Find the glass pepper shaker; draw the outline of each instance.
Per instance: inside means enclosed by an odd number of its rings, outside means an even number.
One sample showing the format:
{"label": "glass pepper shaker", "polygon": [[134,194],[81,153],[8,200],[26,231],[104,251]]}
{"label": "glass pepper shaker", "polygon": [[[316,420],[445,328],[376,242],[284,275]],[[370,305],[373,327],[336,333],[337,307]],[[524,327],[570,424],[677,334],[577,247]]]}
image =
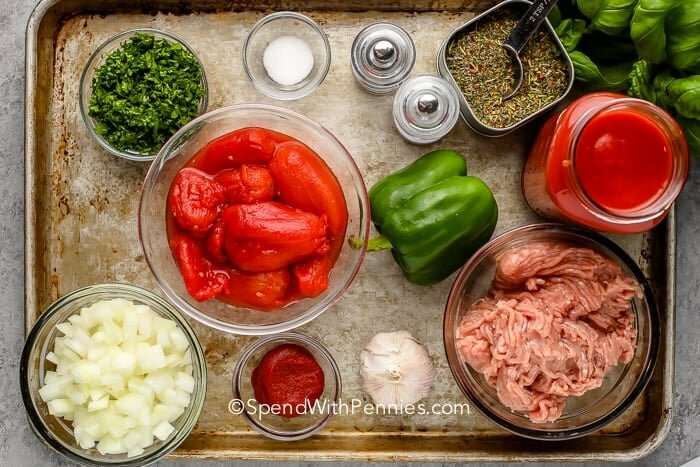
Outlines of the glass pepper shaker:
{"label": "glass pepper shaker", "polygon": [[428,144],[437,141],[449,133],[456,123],[459,116],[459,97],[453,87],[445,80],[439,77],[430,75],[421,75],[413,78],[402,84],[394,97],[393,108],[393,116],[396,127],[400,134],[408,141],[417,144]]}
{"label": "glass pepper shaker", "polygon": [[353,75],[360,85],[367,91],[374,94],[385,94],[396,90],[408,77],[415,63],[416,53],[414,44],[408,33],[403,29],[391,23],[380,22],[369,25],[359,32],[353,42],[351,50],[351,62]]}

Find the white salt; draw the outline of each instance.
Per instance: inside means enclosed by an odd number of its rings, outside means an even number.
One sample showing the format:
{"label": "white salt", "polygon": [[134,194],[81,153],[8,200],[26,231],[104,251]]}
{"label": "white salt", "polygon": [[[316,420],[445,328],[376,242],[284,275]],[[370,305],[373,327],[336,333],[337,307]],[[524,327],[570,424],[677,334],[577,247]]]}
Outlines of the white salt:
{"label": "white salt", "polygon": [[314,64],[314,59],[312,51],[307,42],[295,36],[281,36],[270,42],[263,54],[263,65],[269,77],[279,84],[287,86],[294,85],[302,81],[308,76],[312,69]]}

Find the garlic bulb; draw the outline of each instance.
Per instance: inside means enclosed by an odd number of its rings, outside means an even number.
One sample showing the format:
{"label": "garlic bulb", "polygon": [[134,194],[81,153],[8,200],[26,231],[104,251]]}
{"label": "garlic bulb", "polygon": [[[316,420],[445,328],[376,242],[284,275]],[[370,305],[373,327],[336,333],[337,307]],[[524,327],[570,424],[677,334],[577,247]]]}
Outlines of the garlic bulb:
{"label": "garlic bulb", "polygon": [[374,336],[362,351],[360,356],[361,362],[360,372],[363,380],[363,388],[372,398],[375,404],[400,408],[406,405],[414,404],[430,392],[435,374],[435,370],[431,359],[425,347],[414,339],[408,331],[397,331],[388,333],[379,333]]}

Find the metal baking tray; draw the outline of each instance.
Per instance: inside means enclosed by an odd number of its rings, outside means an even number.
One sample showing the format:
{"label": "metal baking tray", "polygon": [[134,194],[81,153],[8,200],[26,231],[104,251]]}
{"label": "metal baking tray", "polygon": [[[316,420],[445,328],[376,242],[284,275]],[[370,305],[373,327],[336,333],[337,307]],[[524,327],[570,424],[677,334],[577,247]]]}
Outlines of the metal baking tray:
{"label": "metal baking tray", "polygon": [[[538,220],[522,199],[519,179],[526,152],[538,123],[496,141],[478,136],[461,123],[440,144],[422,148],[404,143],[392,126],[391,96],[366,95],[353,81],[350,64],[350,47],[354,35],[369,23],[380,19],[397,23],[413,35],[417,48],[416,73],[434,73],[437,49],[450,32],[494,1],[444,0],[250,1],[208,0],[42,0],[28,22],[26,52],[26,329],[30,328],[42,310],[56,298],[80,286],[107,281],[129,282],[158,291],[144,261],[137,238],[136,215],[140,186],[148,165],[118,159],[106,153],[91,139],[78,111],[79,74],[93,50],[110,35],[133,27],[153,27],[175,32],[194,48],[206,68],[210,89],[210,109],[244,101],[274,102],[257,93],[244,76],[241,63],[241,41],[254,22],[272,10],[298,9],[317,20],[328,34],[334,56],[327,79],[314,94],[300,101],[282,104],[323,123],[349,148],[369,185],[435,146],[455,148],[467,156],[469,171],[483,178],[493,189],[501,210],[497,232]],[[203,414],[191,435],[172,456],[178,458],[408,461],[555,461],[634,460],[656,449],[670,429],[673,387],[675,232],[673,215],[651,234],[615,238],[636,259],[654,285],[662,312],[662,351],[651,384],[633,406],[604,430],[578,440],[553,443],[532,442],[500,430],[475,411],[458,415],[336,415],[321,433],[307,440],[286,443],[269,440],[251,431],[240,416],[230,415],[231,373],[240,351],[252,340],[225,335],[193,323],[207,356],[209,388]],[[450,374],[442,345],[441,326],[443,310],[451,279],[429,288],[408,284],[388,253],[371,253],[354,283],[337,305],[300,331],[322,340],[337,359],[342,371],[344,400],[366,399],[360,386],[358,353],[375,332],[406,329],[426,344],[438,368],[435,387],[425,404],[467,403]]]}

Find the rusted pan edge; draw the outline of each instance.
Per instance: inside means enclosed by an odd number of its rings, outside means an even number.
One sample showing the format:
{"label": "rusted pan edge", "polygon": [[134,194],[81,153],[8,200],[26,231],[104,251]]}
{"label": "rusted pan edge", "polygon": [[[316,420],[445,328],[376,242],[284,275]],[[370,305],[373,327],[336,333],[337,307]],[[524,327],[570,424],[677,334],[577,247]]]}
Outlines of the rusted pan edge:
{"label": "rusted pan edge", "polygon": [[34,269],[37,265],[36,258],[36,233],[35,229],[36,211],[36,186],[34,182],[36,155],[36,135],[35,131],[37,122],[36,111],[36,104],[38,45],[38,33],[39,27],[46,13],[58,0],[42,0],[36,5],[29,18],[26,28],[25,55],[25,132],[24,136],[25,148],[25,256],[25,337],[33,324],[32,317],[35,313],[31,311],[37,308],[36,282]]}

